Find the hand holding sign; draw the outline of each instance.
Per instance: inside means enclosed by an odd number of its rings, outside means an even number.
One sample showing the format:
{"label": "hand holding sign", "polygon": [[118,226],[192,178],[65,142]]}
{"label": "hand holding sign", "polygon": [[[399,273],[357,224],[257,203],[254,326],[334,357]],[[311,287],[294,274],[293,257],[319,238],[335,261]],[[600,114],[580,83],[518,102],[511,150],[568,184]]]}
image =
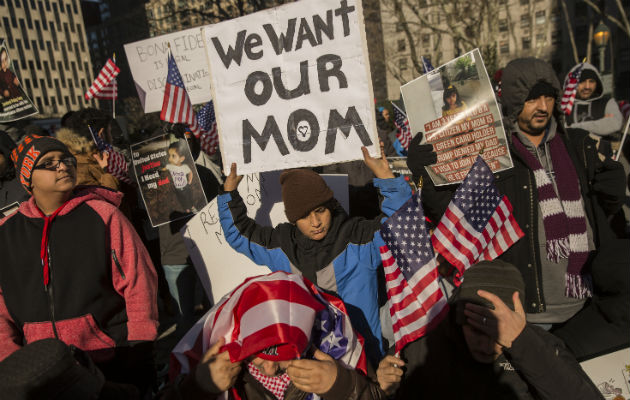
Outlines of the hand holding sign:
{"label": "hand holding sign", "polygon": [[370,156],[368,151],[365,146],[361,147],[363,154],[365,164],[367,165],[377,178],[382,179],[394,178],[395,177],[390,168],[389,163],[385,155],[384,147],[384,143],[380,141],[380,147],[381,153],[380,158],[374,158]]}
{"label": "hand holding sign", "polygon": [[239,184],[243,178],[243,175],[237,175],[237,167],[236,163],[232,163],[231,166],[230,173],[226,178],[225,182],[224,183],[224,190],[227,192],[233,191],[237,189]]}

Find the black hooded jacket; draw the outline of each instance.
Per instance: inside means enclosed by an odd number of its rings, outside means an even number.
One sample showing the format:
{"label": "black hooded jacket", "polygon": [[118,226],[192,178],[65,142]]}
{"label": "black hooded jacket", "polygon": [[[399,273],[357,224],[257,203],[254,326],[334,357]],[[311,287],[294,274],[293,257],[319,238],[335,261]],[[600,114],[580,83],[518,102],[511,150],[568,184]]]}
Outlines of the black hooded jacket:
{"label": "black hooded jacket", "polygon": [[[596,247],[615,238],[609,226],[606,215],[618,211],[621,206],[625,188],[624,183],[625,178],[622,165],[608,158],[602,162],[597,155],[596,142],[588,136],[588,132],[580,129],[564,129],[562,116],[559,108],[561,91],[559,83],[552,68],[544,61],[533,58],[522,58],[511,62],[504,69],[502,83],[502,101],[505,127],[514,167],[495,174],[495,183],[500,193],[507,196],[512,204],[514,217],[525,235],[503,254],[499,258],[514,265],[522,272],[526,288],[524,309],[528,313],[539,313],[547,311],[542,285],[542,265],[538,242],[538,195],[534,174],[521,157],[512,147],[512,134],[517,117],[520,113],[531,88],[539,81],[543,81],[551,85],[557,92],[554,115],[558,123],[556,133],[563,140],[577,173],[582,197],[588,221],[593,230]],[[437,222],[446,209],[456,189],[454,185],[434,187],[423,168],[412,167],[413,162],[407,162],[416,180],[423,176],[424,185],[422,195],[423,204],[426,215]],[[414,156],[410,153],[410,159]]]}
{"label": "black hooded jacket", "polygon": [[[20,183],[16,175],[14,167],[10,157],[11,151],[17,146],[5,131],[0,131],[0,152],[6,160],[6,166],[4,172],[0,171],[0,210],[16,202],[20,203],[21,202],[27,200],[29,196]],[[0,217],[2,217],[2,213],[0,211]]]}

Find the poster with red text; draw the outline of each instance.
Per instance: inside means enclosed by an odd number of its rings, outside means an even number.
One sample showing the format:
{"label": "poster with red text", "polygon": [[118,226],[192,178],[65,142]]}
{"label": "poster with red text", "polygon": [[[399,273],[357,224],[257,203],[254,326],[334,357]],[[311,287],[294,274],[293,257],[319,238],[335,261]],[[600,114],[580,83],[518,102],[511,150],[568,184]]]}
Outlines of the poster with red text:
{"label": "poster with red text", "polygon": [[476,49],[453,60],[402,86],[401,90],[412,133],[423,132],[422,144],[431,143],[438,158],[436,163],[425,168],[436,186],[459,183],[464,179],[478,154],[482,156],[494,173],[513,167],[507,143],[500,110],[497,103],[492,86],[479,51]]}

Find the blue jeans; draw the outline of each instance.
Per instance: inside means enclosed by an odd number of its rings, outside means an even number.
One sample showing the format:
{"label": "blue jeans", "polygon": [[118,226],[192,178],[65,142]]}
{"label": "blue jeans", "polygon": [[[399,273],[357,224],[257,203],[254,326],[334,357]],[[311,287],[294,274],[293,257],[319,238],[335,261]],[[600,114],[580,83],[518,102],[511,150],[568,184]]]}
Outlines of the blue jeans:
{"label": "blue jeans", "polygon": [[167,283],[169,288],[169,292],[177,304],[177,309],[179,313],[177,320],[177,333],[183,335],[194,323],[195,290],[196,274],[193,265],[183,264],[181,265],[162,265]]}

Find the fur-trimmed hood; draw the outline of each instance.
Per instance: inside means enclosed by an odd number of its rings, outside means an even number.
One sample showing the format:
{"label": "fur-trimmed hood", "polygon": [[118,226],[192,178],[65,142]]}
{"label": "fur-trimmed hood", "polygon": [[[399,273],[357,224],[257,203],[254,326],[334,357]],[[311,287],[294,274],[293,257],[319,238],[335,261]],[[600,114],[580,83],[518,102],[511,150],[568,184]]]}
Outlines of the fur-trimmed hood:
{"label": "fur-trimmed hood", "polygon": [[87,138],[68,128],[61,128],[56,134],[56,138],[65,144],[74,155],[81,154],[92,154],[95,150],[95,145],[92,140]]}

